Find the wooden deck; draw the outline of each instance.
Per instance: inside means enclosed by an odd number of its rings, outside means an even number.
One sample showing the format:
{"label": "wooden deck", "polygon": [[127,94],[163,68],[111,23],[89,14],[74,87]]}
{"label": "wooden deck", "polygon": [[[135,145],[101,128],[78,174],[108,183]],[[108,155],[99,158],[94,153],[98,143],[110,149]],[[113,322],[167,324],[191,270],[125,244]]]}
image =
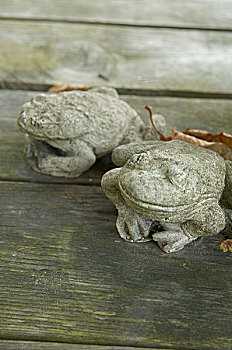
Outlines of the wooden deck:
{"label": "wooden deck", "polygon": [[109,85],[117,88],[122,98],[138,111],[144,119],[148,119],[144,106],[150,103],[155,111],[164,115],[168,123],[180,130],[187,128],[202,128],[214,132],[232,132],[232,3],[228,0],[148,0],[68,1],[0,0],[0,235],[0,349],[125,350],[152,348],[179,350],[232,350],[231,273],[232,254],[220,251],[219,244],[225,238],[221,234],[197,240],[178,253],[168,255],[162,252],[154,242],[143,244],[131,244],[120,240],[115,227],[116,211],[100,188],[101,175],[113,166],[100,160],[87,172],[77,179],[58,178],[37,174],[30,169],[23,157],[24,137],[18,130],[16,121],[20,106],[39,91],[46,91],[55,81],[93,85]]}

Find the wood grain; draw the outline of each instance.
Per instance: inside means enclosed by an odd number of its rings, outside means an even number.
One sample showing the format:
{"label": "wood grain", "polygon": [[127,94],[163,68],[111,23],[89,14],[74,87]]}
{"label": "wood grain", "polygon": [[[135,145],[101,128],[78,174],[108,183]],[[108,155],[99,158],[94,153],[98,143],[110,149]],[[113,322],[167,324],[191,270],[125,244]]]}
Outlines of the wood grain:
{"label": "wood grain", "polygon": [[228,94],[232,93],[231,83],[232,79],[232,57],[230,53],[232,49],[232,32],[222,32],[198,31],[127,27],[113,26],[57,23],[45,22],[0,21],[0,44],[1,50],[0,81],[4,87],[5,82],[11,85],[15,83],[18,88],[27,84],[52,84],[59,81],[63,82],[93,85],[107,84],[115,87],[127,89],[147,89],[151,90],[195,92]]}
{"label": "wood grain", "polygon": [[[16,122],[22,104],[28,101],[39,92],[0,90],[0,121],[1,125],[0,132],[0,180],[24,181],[52,183],[52,182],[61,183],[74,183],[92,185],[100,184],[101,176],[113,166],[110,162],[110,157],[106,157],[100,160],[87,172],[83,174],[78,178],[72,179],[53,177],[39,174],[31,170],[24,158],[24,135],[18,129]],[[149,123],[148,114],[144,107],[148,104],[152,105],[154,112],[163,114],[167,120],[168,128],[167,134],[169,134],[171,125],[181,131],[188,127],[191,128],[201,128],[216,133],[223,131],[228,133],[232,133],[232,125],[231,121],[232,111],[232,100],[193,99],[154,97],[128,96],[122,96],[120,97],[136,109],[146,123]]]}
{"label": "wood grain", "polygon": [[230,0],[197,0],[193,1],[187,0],[145,0],[141,1],[137,0],[126,0],[128,1],[118,0],[111,1],[101,0],[97,1],[91,0],[87,1],[83,0],[70,0],[68,7],[63,0],[54,2],[43,0],[39,1],[31,0],[22,0],[19,2],[15,0],[10,0],[6,1],[1,1],[1,17],[48,20],[96,22],[116,24],[162,26],[216,29],[214,28],[225,29],[232,29],[232,5]]}
{"label": "wood grain", "polygon": [[[143,244],[131,244],[120,240],[115,227],[116,211],[99,186],[102,174],[112,166],[103,159],[78,179],[63,179],[37,174],[30,169],[23,157],[24,135],[17,130],[16,119],[21,105],[36,94],[31,91],[2,91],[0,93],[0,181],[0,207],[0,349],[32,349],[129,350],[149,348],[191,350],[231,350],[231,332],[231,254],[222,252],[218,246],[224,238],[221,234],[196,240],[180,252],[169,255],[162,252],[154,242]],[[227,97],[231,99],[204,99],[160,97],[122,96],[148,123],[148,116],[143,106],[150,104],[155,112],[164,114],[169,124],[182,131],[185,127],[206,129],[210,131],[232,133],[232,73],[231,69],[232,31],[232,5],[230,0],[174,0],[132,0],[98,1],[70,0],[68,6],[64,1],[0,0],[0,57],[0,88],[44,90],[57,81],[72,83],[113,86],[122,92],[175,96]]]}
{"label": "wood grain", "polygon": [[176,348],[181,349],[231,349],[231,314],[229,304],[231,297],[231,254],[222,253],[218,246],[223,238],[219,235],[198,240],[187,246],[183,251],[170,255],[161,252],[155,243],[139,244],[131,244],[123,241],[119,238],[115,228],[116,211],[104,195],[100,187],[91,186],[40,184],[1,182],[0,187],[1,270],[0,281],[1,306],[0,337],[4,339],[32,340],[105,345]]}

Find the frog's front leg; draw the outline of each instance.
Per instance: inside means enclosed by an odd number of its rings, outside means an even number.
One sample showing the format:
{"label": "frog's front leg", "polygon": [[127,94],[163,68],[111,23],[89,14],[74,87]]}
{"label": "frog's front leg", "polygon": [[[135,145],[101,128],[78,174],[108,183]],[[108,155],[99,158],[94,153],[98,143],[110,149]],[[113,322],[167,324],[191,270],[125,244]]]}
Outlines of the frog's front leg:
{"label": "frog's front leg", "polygon": [[96,157],[92,149],[82,141],[78,141],[76,150],[69,153],[64,150],[54,150],[48,145],[34,141],[28,143],[26,152],[29,163],[33,169],[44,174],[55,176],[74,177],[78,176],[85,171],[87,171],[94,163],[96,161]]}
{"label": "frog's front leg", "polygon": [[119,174],[121,169],[117,168],[110,171],[105,174],[102,179],[102,187],[106,195],[112,202],[116,207],[118,211],[118,217],[116,222],[116,226],[118,230],[119,234],[124,240],[132,242],[145,242],[149,240],[148,236],[152,220],[136,212],[126,203],[121,194],[120,190],[118,186],[118,182]]}
{"label": "frog's front leg", "polygon": [[116,226],[121,237],[125,240],[132,242],[146,242],[151,240],[149,236],[149,232],[152,222],[153,221],[140,214],[136,212],[131,208],[128,206],[122,206],[118,208],[118,217],[116,222]]}

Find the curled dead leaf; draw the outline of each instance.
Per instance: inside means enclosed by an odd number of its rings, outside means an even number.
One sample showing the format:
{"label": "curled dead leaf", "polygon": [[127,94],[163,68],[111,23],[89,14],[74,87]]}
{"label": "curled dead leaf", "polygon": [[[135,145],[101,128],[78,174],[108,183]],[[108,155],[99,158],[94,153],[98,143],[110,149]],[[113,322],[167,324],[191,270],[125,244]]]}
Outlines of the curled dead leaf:
{"label": "curled dead leaf", "polygon": [[232,252],[232,239],[226,239],[228,240],[224,240],[220,245],[220,249],[224,252],[228,252],[226,251]]}
{"label": "curled dead leaf", "polygon": [[173,127],[172,132],[172,140],[181,140],[201,147],[206,147],[208,144],[208,142],[204,140],[198,139],[197,137],[188,135],[182,132],[176,131]]}
{"label": "curled dead leaf", "polygon": [[203,130],[191,129],[187,128],[183,133],[188,135],[193,136],[200,139],[210,142],[216,140],[212,140],[212,134],[210,132]]}
{"label": "curled dead leaf", "polygon": [[207,131],[194,129],[187,129],[183,132],[176,131],[173,127],[172,131],[172,135],[169,137],[165,137],[157,128],[153,120],[152,113],[152,108],[153,107],[149,106],[144,107],[149,111],[150,115],[150,119],[153,126],[157,132],[160,136],[160,140],[163,141],[180,140],[202,147],[207,148],[220,154],[224,159],[232,161],[232,135],[224,133],[217,134],[215,135]]}
{"label": "curled dead leaf", "polygon": [[222,133],[218,134],[215,135],[207,131],[202,130],[190,129],[186,129],[183,133],[192,136],[194,136],[203,140],[205,140],[209,142],[218,142],[226,144],[228,147],[232,148],[232,135],[226,133]]}
{"label": "curled dead leaf", "polygon": [[49,88],[48,92],[51,93],[55,93],[67,91],[77,90],[86,91],[92,88],[91,86],[86,85],[70,84],[60,83],[56,83],[50,88]]}
{"label": "curled dead leaf", "polygon": [[219,142],[214,142],[210,143],[209,141],[209,145],[208,145],[205,147],[220,154],[224,159],[232,161],[232,148],[228,147],[225,143]]}

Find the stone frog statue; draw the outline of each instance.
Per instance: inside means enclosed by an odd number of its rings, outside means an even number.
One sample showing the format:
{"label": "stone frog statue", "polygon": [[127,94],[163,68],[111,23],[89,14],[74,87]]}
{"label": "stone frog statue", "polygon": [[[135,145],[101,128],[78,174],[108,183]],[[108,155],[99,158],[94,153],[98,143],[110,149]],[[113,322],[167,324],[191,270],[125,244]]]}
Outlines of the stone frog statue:
{"label": "stone frog statue", "polygon": [[168,253],[179,251],[188,243],[202,236],[213,235],[220,232],[226,227],[228,232],[231,232],[232,194],[232,163],[223,159],[220,155],[212,151],[181,141],[173,141],[169,142],[158,141],[154,142],[133,143],[126,145],[120,146],[114,150],[112,156],[114,163],[120,167],[107,172],[102,179],[102,187],[106,195],[117,208],[118,214],[116,226],[121,237],[128,241],[144,242],[151,239],[157,242],[161,249]]}
{"label": "stone frog statue", "polygon": [[[152,139],[157,141],[158,135],[151,126],[146,126],[136,111],[125,102],[120,99],[115,89],[106,87],[94,88],[88,91],[78,91],[64,92],[57,94],[40,94],[36,96],[29,102],[23,105],[21,112],[18,118],[18,126],[27,136],[25,151],[27,159],[31,167],[36,171],[46,174],[55,176],[76,177],[88,169],[95,163],[96,159],[101,157],[109,153],[116,147],[122,144]],[[165,122],[163,117],[156,115],[156,122],[161,130],[165,128]]]}

